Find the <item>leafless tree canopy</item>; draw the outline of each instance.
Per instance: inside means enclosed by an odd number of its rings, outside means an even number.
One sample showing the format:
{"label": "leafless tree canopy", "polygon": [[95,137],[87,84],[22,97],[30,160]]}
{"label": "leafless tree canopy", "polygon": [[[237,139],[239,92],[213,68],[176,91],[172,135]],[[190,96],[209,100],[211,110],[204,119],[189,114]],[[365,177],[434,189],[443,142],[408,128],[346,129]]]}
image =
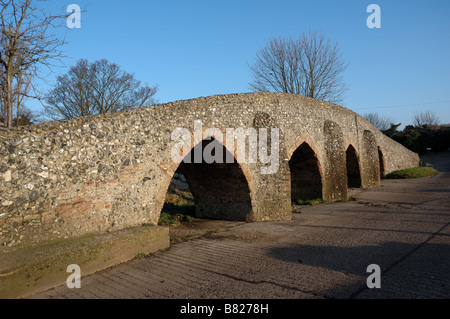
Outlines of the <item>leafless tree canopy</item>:
{"label": "leafless tree canopy", "polygon": [[268,41],[267,45],[257,53],[255,63],[249,67],[254,80],[249,84],[252,90],[258,92],[267,92],[271,91],[295,94],[336,103],[342,102],[344,93],[347,89],[342,76],[347,66],[339,51],[337,43],[333,43],[323,35],[311,31],[308,35],[304,34],[297,40],[278,38],[274,38]]}
{"label": "leafless tree canopy", "polygon": [[45,116],[51,119],[68,119],[83,116],[119,111],[131,108],[135,108],[154,104],[153,97],[157,90],[157,86],[151,87],[147,85],[141,86],[141,83],[135,79],[134,75],[121,70],[119,66],[104,59],[91,63],[84,59],[80,59],[75,66],[71,67],[67,74],[58,77],[56,86],[50,91],[45,108]]}
{"label": "leafless tree canopy", "polygon": [[378,129],[382,131],[387,130],[391,127],[391,123],[394,123],[394,121],[391,117],[387,116],[380,115],[377,113],[368,113],[363,115],[364,118],[372,124]]}
{"label": "leafless tree canopy", "polygon": [[13,127],[13,109],[16,104],[16,114],[20,115],[20,110],[24,97],[28,96],[32,78],[38,76],[38,68],[45,66],[50,68],[53,62],[61,57],[61,53],[58,48],[64,44],[64,40],[51,33],[51,29],[61,26],[61,21],[68,15],[51,16],[36,7],[33,0],[0,0],[0,71],[2,112],[4,116],[4,124],[8,127]]}
{"label": "leafless tree canopy", "polygon": [[438,116],[433,112],[429,110],[420,113],[416,113],[413,118],[413,123],[415,127],[417,127],[421,128],[426,127],[439,126],[440,122],[440,120]]}

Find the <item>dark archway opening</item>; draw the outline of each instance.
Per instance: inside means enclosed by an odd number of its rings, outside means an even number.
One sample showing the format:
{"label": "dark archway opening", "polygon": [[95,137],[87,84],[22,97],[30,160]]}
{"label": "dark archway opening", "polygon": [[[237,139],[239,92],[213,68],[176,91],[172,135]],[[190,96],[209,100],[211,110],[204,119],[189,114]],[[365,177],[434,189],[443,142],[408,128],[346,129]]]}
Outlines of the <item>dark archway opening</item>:
{"label": "dark archway opening", "polygon": [[385,175],[385,171],[384,158],[383,154],[379,146],[378,149],[379,160],[380,172],[380,179],[384,179]]}
{"label": "dark archway opening", "polygon": [[[204,140],[192,149],[185,159],[179,166],[173,177],[166,197],[166,201],[162,212],[168,209],[174,209],[174,206],[181,206],[173,202],[181,199],[189,207],[191,214],[195,214],[195,217],[202,218],[246,221],[252,210],[250,192],[247,181],[241,168],[230,152],[220,143],[213,139],[209,140]],[[196,163],[194,161],[195,153],[198,152],[202,154],[208,145],[208,153],[215,157],[217,152],[223,155],[212,163],[207,163],[203,155],[200,162]],[[174,197],[173,194],[180,195]]]}
{"label": "dark archway opening", "polygon": [[294,152],[289,162],[291,178],[291,198],[292,202],[296,202],[304,200],[322,199],[322,181],[319,166],[319,162],[315,153],[309,145],[305,142]]}
{"label": "dark archway opening", "polygon": [[356,151],[352,145],[350,145],[347,150],[346,153],[346,164],[347,170],[348,188],[360,188],[361,186],[361,178],[358,160],[356,153]]}

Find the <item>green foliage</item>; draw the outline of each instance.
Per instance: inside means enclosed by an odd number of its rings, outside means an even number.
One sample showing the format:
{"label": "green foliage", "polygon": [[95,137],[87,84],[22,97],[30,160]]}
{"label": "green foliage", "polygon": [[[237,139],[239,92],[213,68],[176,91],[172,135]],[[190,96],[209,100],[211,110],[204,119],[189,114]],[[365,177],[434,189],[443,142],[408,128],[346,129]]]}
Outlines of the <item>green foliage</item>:
{"label": "green foliage", "polygon": [[435,175],[439,173],[438,171],[433,168],[429,167],[419,167],[415,168],[405,169],[397,171],[391,173],[386,176],[387,179],[406,179],[421,178]]}
{"label": "green foliage", "polygon": [[159,218],[158,225],[180,225],[182,221],[192,222],[195,218],[195,204],[193,198],[193,196],[190,192],[182,191],[170,185],[168,194],[166,196],[165,203]]}
{"label": "green foliage", "polygon": [[396,124],[391,123],[390,128],[382,132],[386,135],[391,137],[397,133],[398,132],[397,130],[398,128],[401,124],[402,123]]}
{"label": "green foliage", "polygon": [[306,205],[310,206],[322,203],[326,203],[327,201],[321,198],[318,198],[314,199],[300,199],[295,202],[299,205]]}
{"label": "green foliage", "polygon": [[192,222],[195,218],[189,215],[186,215],[178,213],[175,214],[166,212],[162,212],[159,219],[158,224],[161,225],[180,225],[182,221]]}
{"label": "green foliage", "polygon": [[398,131],[398,127],[402,124],[391,124],[390,129],[383,131],[384,134],[401,144],[412,151],[421,154],[426,153],[428,148],[435,152],[440,152],[448,150],[450,147],[450,129],[443,127],[439,128],[433,127],[432,128],[426,127],[422,127],[406,126],[403,131]]}
{"label": "green foliage", "polygon": [[160,217],[158,223],[160,225],[179,225],[180,223],[180,221],[177,216],[180,216],[177,214],[178,215],[173,215],[166,212],[161,212]]}
{"label": "green foliage", "polygon": [[145,227],[149,227],[156,226],[152,223],[143,223],[142,226]]}

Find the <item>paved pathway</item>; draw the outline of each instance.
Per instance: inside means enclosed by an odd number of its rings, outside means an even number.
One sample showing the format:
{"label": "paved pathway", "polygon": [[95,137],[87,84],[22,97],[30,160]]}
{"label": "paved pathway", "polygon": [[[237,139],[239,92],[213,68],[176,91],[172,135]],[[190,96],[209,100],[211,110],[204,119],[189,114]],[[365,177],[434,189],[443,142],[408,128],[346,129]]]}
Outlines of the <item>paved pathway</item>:
{"label": "paved pathway", "polygon": [[[436,176],[418,180],[397,181],[385,180],[382,187],[368,190],[358,190],[353,193],[360,200],[352,202],[324,204],[303,209],[300,214],[294,214],[294,221],[243,224],[208,238],[197,239],[173,245],[169,250],[82,278],[82,289],[69,289],[63,286],[37,295],[33,298],[189,298],[278,298],[282,299],[325,298],[450,298],[450,162],[448,156],[437,163],[443,172]],[[371,264],[378,264],[381,270],[381,289],[368,289],[366,283],[368,275],[367,268]]]}

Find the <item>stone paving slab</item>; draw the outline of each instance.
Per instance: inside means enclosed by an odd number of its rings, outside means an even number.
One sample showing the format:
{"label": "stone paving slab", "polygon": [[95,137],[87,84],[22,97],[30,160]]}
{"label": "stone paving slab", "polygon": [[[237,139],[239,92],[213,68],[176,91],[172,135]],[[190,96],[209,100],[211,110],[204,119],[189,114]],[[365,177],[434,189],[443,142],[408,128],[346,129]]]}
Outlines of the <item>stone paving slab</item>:
{"label": "stone paving slab", "polygon": [[52,241],[35,246],[0,254],[0,298],[24,298],[39,292],[56,286],[65,283],[70,273],[66,272],[69,265],[76,264],[81,268],[81,275],[85,276],[132,259],[138,254],[148,254],[169,248],[169,229],[164,227],[134,227],[99,235],[88,235],[66,240]]}

